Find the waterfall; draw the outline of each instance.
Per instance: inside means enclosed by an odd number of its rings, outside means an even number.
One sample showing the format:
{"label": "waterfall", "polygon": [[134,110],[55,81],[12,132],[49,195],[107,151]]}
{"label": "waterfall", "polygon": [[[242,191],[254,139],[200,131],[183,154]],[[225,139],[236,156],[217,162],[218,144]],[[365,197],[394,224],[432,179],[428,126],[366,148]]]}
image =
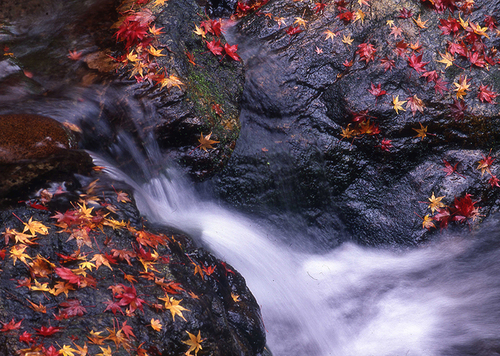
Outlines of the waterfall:
{"label": "waterfall", "polygon": [[500,307],[500,243],[493,240],[497,233],[470,234],[464,238],[443,235],[443,241],[410,251],[397,251],[362,247],[348,243],[326,254],[314,255],[290,249],[277,242],[284,239],[269,234],[265,226],[258,226],[248,218],[210,201],[202,201],[186,178],[171,170],[142,185],[135,183],[122,172],[96,157],[96,163],[107,167],[107,173],[115,179],[125,181],[135,189],[134,197],[140,210],[151,221],[171,226],[187,233],[220,258],[228,262],[242,274],[261,307],[270,348],[275,356],[335,356],[468,355],[491,355],[491,344],[498,346]]}

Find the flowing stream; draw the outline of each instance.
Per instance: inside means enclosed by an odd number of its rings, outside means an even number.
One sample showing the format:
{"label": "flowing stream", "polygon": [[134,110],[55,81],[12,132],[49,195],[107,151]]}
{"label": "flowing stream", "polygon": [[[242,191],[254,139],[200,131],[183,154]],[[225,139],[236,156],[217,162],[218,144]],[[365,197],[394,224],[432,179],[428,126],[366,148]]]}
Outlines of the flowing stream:
{"label": "flowing stream", "polygon": [[[147,162],[158,162],[161,158],[158,148],[146,137],[142,137],[149,160],[143,160],[132,139],[120,131],[111,150],[117,156],[133,157],[139,168],[124,172],[94,153],[95,164],[107,167],[105,171],[113,178],[127,183],[134,188],[134,196],[141,212],[150,220],[184,231],[220,258],[227,261],[243,275],[261,307],[270,348],[275,356],[413,356],[500,355],[500,242],[497,238],[499,230],[496,226],[484,227],[477,234],[465,231],[464,236],[442,235],[441,241],[411,251],[401,251],[361,247],[348,242],[335,249],[314,254],[306,251],[308,236],[299,230],[277,232],[272,221],[254,220],[218,203],[215,199],[200,196],[190,181],[173,169],[167,169],[159,174],[149,174]],[[12,112],[21,101],[27,111],[52,116],[62,121],[99,116],[102,88],[96,85],[83,88],[75,85],[68,79],[54,78],[40,70],[34,72],[33,81],[57,89],[43,95],[23,83],[26,79],[6,85],[0,96],[3,112]],[[22,36],[33,31],[31,27],[13,26],[7,39],[20,38],[14,48],[20,53],[36,52]],[[96,132],[105,135],[114,130],[103,121],[95,122]],[[53,25],[45,19],[28,23],[35,29]],[[112,94],[124,94],[110,89],[105,92],[107,103],[118,102]],[[129,175],[141,170],[147,181],[139,183]],[[131,116],[150,116],[141,105]],[[69,45],[65,44],[53,58],[66,56]],[[296,242],[293,249],[283,243],[291,235]],[[115,110],[131,111],[136,107],[116,105]],[[7,75],[6,65],[15,66],[5,59],[0,72]],[[53,47],[47,47],[45,57],[49,58]],[[51,14],[50,19],[59,19],[61,14]],[[96,147],[97,138],[86,147]],[[69,86],[54,86],[61,81]]]}
{"label": "flowing stream", "polygon": [[233,265],[245,278],[262,309],[269,345],[275,356],[317,356],[336,355],[340,356],[459,355],[494,355],[499,346],[500,294],[500,242],[493,240],[497,234],[494,230],[464,237],[443,236],[443,241],[416,250],[403,252],[361,247],[348,243],[325,254],[314,255],[292,250],[275,242],[276,238],[263,226],[258,226],[246,217],[220,206],[212,201],[202,201],[186,178],[171,170],[141,186],[133,181],[124,173],[96,157],[96,163],[108,166],[107,172],[116,179],[125,181],[135,188],[134,196],[140,209],[150,220],[177,228],[189,234],[219,257]]}

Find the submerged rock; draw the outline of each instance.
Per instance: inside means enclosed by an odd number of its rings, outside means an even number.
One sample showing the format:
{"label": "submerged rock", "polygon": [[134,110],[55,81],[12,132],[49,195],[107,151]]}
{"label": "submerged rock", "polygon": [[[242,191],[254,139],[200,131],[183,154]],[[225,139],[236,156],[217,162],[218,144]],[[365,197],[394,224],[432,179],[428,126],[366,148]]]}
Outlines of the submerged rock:
{"label": "submerged rock", "polygon": [[39,186],[48,182],[57,180],[72,179],[74,173],[83,174],[88,174],[93,166],[91,157],[85,152],[73,149],[76,145],[76,141],[73,135],[61,124],[55,120],[44,116],[25,114],[11,114],[9,115],[0,115],[0,130],[2,134],[0,138],[0,197],[9,197],[19,200],[24,198]]}

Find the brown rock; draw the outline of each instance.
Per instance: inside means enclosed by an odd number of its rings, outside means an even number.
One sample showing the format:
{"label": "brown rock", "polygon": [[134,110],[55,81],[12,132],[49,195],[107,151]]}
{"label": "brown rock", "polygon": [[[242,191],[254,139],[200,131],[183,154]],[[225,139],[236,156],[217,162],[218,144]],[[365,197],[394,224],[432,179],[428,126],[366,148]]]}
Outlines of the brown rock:
{"label": "brown rock", "polygon": [[10,163],[22,160],[46,157],[50,155],[72,147],[70,133],[57,121],[47,117],[30,114],[13,114],[9,115],[0,115],[0,163]]}

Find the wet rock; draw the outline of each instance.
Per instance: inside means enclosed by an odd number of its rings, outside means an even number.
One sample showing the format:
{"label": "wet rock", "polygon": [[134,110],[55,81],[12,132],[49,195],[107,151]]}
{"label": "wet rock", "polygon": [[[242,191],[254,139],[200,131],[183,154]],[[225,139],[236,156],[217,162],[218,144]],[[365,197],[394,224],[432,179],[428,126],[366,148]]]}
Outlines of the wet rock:
{"label": "wet rock", "polygon": [[[242,63],[227,56],[215,56],[208,50],[206,42],[212,38],[210,33],[206,39],[194,33],[195,25],[199,27],[202,20],[209,21],[208,16],[204,15],[206,9],[193,0],[184,0],[170,3],[163,8],[151,6],[145,8],[155,17],[154,24],[156,28],[162,28],[162,34],[158,35],[158,48],[163,48],[164,55],[154,59],[166,77],[173,75],[180,83],[163,87],[151,80],[142,80],[131,88],[130,93],[148,106],[153,105],[151,117],[138,118],[134,117],[131,125],[144,135],[153,135],[158,142],[166,159],[180,164],[193,178],[202,178],[210,175],[221,168],[230,157],[239,133],[239,106],[244,80]],[[200,134],[207,135],[211,133],[213,139],[219,141],[214,150],[206,151],[198,149]],[[130,82],[130,67],[123,71],[122,79]],[[220,35],[220,41],[224,45],[224,36]],[[131,49],[121,53],[126,55]]]}
{"label": "wet rock", "polygon": [[[422,217],[435,215],[426,205],[433,191],[448,206],[454,206],[455,198],[471,194],[484,215],[496,210],[498,187],[492,187],[487,181],[499,172],[494,162],[491,174],[478,172],[479,161],[490,154],[496,158],[500,131],[497,106],[478,99],[480,84],[497,93],[500,74],[495,48],[500,42],[493,27],[477,40],[482,44],[473,48],[466,40],[464,45],[479,56],[493,56],[492,64],[475,66],[464,56],[454,55],[455,62],[450,68],[439,62],[454,38],[450,35],[443,35],[441,19],[462,18],[484,27],[483,18],[498,11],[497,5],[490,2],[476,2],[471,12],[460,11],[440,13],[418,1],[378,1],[368,7],[355,2],[343,9],[329,3],[321,12],[305,2],[273,1],[257,13],[242,20],[235,35],[247,67],[241,119],[246,128],[226,169],[215,181],[220,196],[234,205],[292,231],[300,229],[318,245],[333,246],[350,237],[366,244],[416,244],[427,239],[428,231],[422,228]],[[470,85],[463,99],[457,98],[457,89],[466,75]],[[443,159],[457,165],[459,174],[445,175]],[[339,14],[349,11],[360,17],[359,9],[365,18],[342,20]],[[394,108],[395,98],[405,102],[398,113]],[[420,72],[411,67],[414,60],[423,62]],[[387,92],[376,97],[372,84]],[[446,82],[444,92],[435,86],[438,81]],[[425,23],[421,29],[417,23],[419,16]],[[427,129],[425,137],[417,136],[423,128]],[[423,110],[409,106],[412,100]],[[384,139],[390,141],[390,147],[383,147]],[[373,48],[374,54],[371,58],[367,49]],[[300,28],[300,32],[292,33],[291,28]],[[475,32],[470,28],[462,34]]]}
{"label": "wet rock", "polygon": [[56,180],[70,179],[74,173],[84,174],[89,173],[93,165],[92,160],[87,153],[73,149],[76,145],[75,137],[61,124],[53,119],[37,115],[25,114],[11,114],[9,115],[0,115],[0,130],[2,134],[0,138],[0,197],[12,196],[19,200],[35,190],[39,185]]}
{"label": "wet rock", "polygon": [[[42,203],[46,211],[18,206],[0,211],[1,232],[6,238],[1,260],[2,297],[0,301],[0,320],[4,326],[20,322],[20,327],[0,333],[0,353],[7,356],[40,352],[51,347],[58,351],[66,345],[74,349],[87,347],[91,355],[111,348],[113,355],[139,354],[141,349],[151,355],[182,355],[190,348],[185,342],[190,339],[188,334],[201,335],[203,352],[213,355],[260,355],[264,348],[265,340],[259,307],[240,274],[202,249],[196,249],[188,237],[164,229],[145,226],[134,204],[119,190],[120,195],[94,182],[81,191],[53,191],[53,199]],[[32,236],[22,244],[14,237],[31,222],[38,224]],[[163,327],[157,331],[151,327],[151,319],[159,321]],[[23,249],[17,260],[13,259],[16,249]],[[66,291],[57,292],[57,285],[66,287]],[[34,338],[32,342],[22,340],[30,335]],[[119,183],[106,182],[119,189]],[[168,309],[172,303],[180,308]],[[84,198],[87,205],[76,200]]]}

